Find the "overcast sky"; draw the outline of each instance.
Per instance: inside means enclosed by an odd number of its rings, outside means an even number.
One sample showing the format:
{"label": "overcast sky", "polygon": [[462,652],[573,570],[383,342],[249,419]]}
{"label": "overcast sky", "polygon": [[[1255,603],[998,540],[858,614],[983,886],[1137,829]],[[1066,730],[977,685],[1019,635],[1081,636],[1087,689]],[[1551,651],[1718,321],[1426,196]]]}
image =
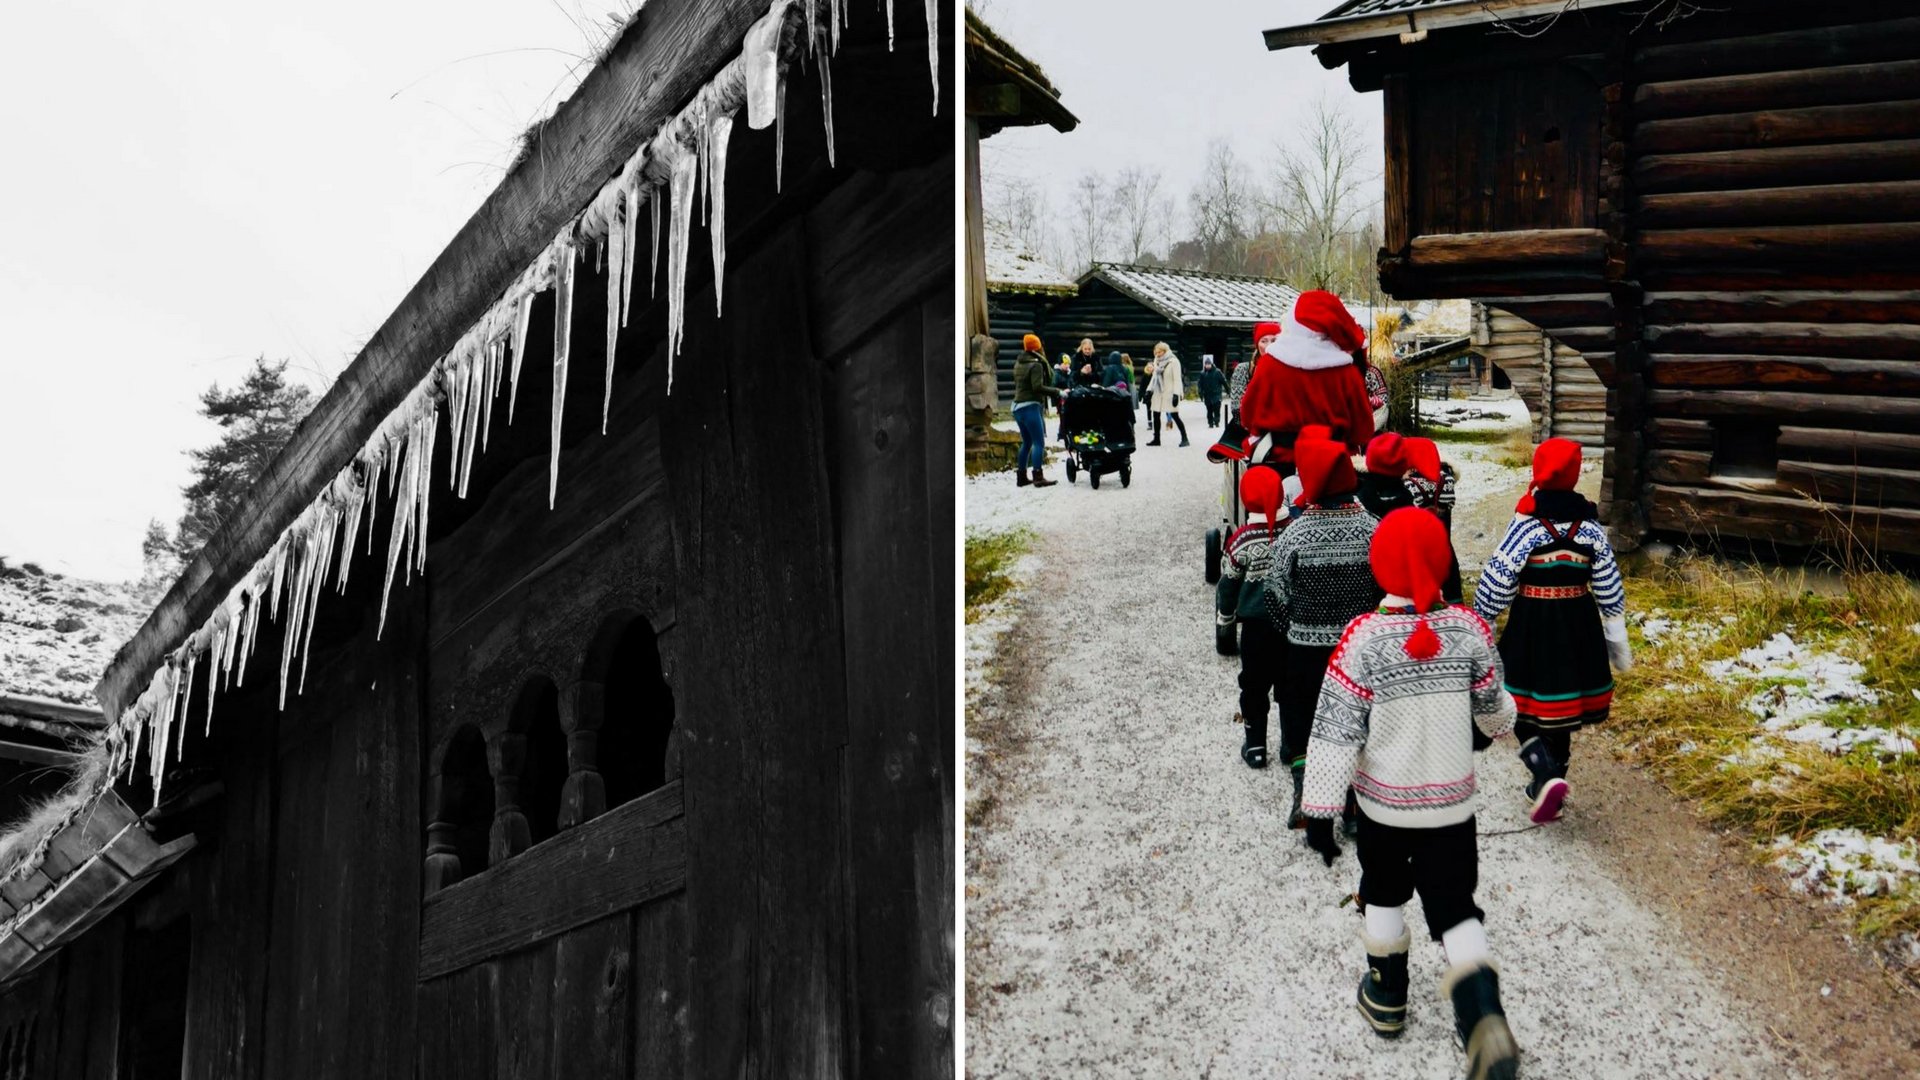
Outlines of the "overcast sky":
{"label": "overcast sky", "polygon": [[91,578],[135,578],[146,521],[178,519],[189,448],[209,443],[217,429],[196,415],[197,395],[211,383],[232,384],[257,354],[287,359],[315,389],[329,385],[504,173],[518,134],[573,86],[568,73],[605,33],[595,25],[639,0],[335,0],[317,5],[252,0],[64,1],[9,5],[0,44],[0,126],[9,145],[0,179],[0,555]]}
{"label": "overcast sky", "polygon": [[1321,95],[1355,121],[1376,185],[1383,153],[1381,95],[1354,93],[1341,70],[1327,71],[1306,48],[1267,52],[1261,34],[1265,29],[1311,22],[1337,5],[1336,0],[1187,0],[1174,4],[1127,0],[976,0],[975,9],[1019,50],[1042,67],[1082,123],[1065,135],[1049,127],[1007,129],[983,143],[983,168],[987,173],[1018,174],[1046,182],[1056,218],[1065,207],[1071,181],[1088,168],[1111,173],[1132,164],[1159,168],[1183,222],[1187,198],[1211,139],[1225,137],[1248,164],[1263,168],[1271,158],[1274,141],[1289,134],[1293,117]]}

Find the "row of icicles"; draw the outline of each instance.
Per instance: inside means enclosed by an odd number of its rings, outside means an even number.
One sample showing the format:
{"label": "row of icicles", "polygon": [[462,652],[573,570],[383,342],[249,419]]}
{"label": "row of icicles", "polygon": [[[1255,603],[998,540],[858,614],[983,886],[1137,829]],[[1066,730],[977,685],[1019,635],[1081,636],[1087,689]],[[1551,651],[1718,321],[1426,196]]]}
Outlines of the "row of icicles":
{"label": "row of icicles", "polygon": [[[296,693],[303,687],[318,602],[331,568],[336,592],[344,592],[363,520],[370,554],[381,488],[394,502],[376,636],[384,630],[387,602],[396,571],[407,581],[425,570],[431,467],[443,403],[453,444],[449,485],[464,499],[474,458],[487,447],[493,403],[506,385],[511,423],[535,295],[555,289],[549,509],[556,498],[576,261],[589,242],[607,272],[606,372],[601,431],[606,432],[618,333],[628,320],[642,205],[650,217],[650,295],[657,295],[663,201],[667,220],[668,393],[685,326],[684,297],[689,241],[696,195],[711,235],[716,314],[720,313],[725,261],[725,170],[735,111],[745,103],[749,129],[776,128],[776,191],[784,145],[784,94],[789,10],[804,7],[807,47],[818,59],[829,163],[834,157],[830,63],[846,18],[846,0],[775,0],[747,32],[740,53],[635,155],[385,420],[358,454],[284,532],[199,629],[165,658],[135,702],[115,716],[106,736],[113,776],[130,770],[151,728],[151,778],[157,800],[169,751],[177,758],[185,739],[184,710],[197,669],[207,661],[205,728],[210,731],[215,690],[242,685],[263,609],[278,622],[282,605],[289,607],[279,664],[279,705],[284,708],[293,660],[300,659]],[[938,0],[925,0],[936,115],[938,111]],[[891,1],[887,7],[889,49],[894,41]]]}

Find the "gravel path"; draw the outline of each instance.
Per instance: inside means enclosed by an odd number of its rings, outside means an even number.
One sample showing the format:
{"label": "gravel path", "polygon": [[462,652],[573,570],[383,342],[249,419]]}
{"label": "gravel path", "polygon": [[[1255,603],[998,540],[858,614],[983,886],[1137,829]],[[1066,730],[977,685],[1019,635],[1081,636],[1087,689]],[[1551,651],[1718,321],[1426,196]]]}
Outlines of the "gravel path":
{"label": "gravel path", "polygon": [[[1355,911],[1338,903],[1358,882],[1352,850],[1328,870],[1284,828],[1286,771],[1252,771],[1239,762],[1234,660],[1213,654],[1210,591],[1202,581],[1200,534],[1217,515],[1218,476],[1196,427],[1194,447],[1140,448],[1132,488],[1017,490],[1005,473],[968,482],[968,526],[1028,524],[1039,534],[1019,615],[1001,641],[993,678],[969,700],[968,1071],[973,1077],[1108,1076],[1451,1077],[1464,1063],[1451,1041],[1451,1011],[1436,995],[1443,964],[1414,901],[1413,995],[1408,1031],[1397,1043],[1371,1037],[1351,1001],[1364,962]],[[1788,1076],[1760,1023],[1739,1012],[1715,975],[1690,962],[1683,932],[1641,903],[1596,860],[1574,801],[1563,824],[1528,831],[1518,791],[1524,777],[1508,739],[1482,757],[1480,900],[1504,975],[1504,996],[1529,1076]],[[1462,500],[1516,498],[1519,480],[1508,491],[1462,491]],[[1122,553],[1140,553],[1152,569],[1117,571]],[[1017,756],[981,768],[978,754]]]}

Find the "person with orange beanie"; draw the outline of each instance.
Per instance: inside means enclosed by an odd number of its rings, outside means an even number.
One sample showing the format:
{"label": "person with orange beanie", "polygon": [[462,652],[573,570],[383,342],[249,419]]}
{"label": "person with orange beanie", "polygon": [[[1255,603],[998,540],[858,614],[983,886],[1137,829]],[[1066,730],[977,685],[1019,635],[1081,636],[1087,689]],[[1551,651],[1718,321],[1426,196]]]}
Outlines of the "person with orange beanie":
{"label": "person with orange beanie", "polygon": [[1516,515],[1482,571],[1474,601],[1475,610],[1490,623],[1511,607],[1499,644],[1508,685],[1519,714],[1520,755],[1533,776],[1526,790],[1534,823],[1555,821],[1568,792],[1567,772],[1573,731],[1607,718],[1614,689],[1613,670],[1628,671],[1632,661],[1625,628],[1625,596],[1620,570],[1594,504],[1575,490],[1583,461],[1580,445],[1562,437],[1544,440],[1535,452],[1531,488],[1516,506]]}
{"label": "person with orange beanie", "polygon": [[1469,1056],[1469,1076],[1512,1076],[1519,1056],[1499,998],[1498,982],[1475,893],[1477,882],[1474,752],[1511,731],[1515,714],[1489,624],[1472,610],[1443,601],[1440,584],[1453,557],[1444,527],[1429,510],[1408,507],[1392,511],[1373,532],[1368,563],[1386,594],[1377,610],[1352,619],[1332,653],[1309,740],[1305,798],[1308,844],[1330,867],[1341,851],[1331,826],[1351,790],[1358,804],[1357,848],[1368,973],[1360,981],[1356,1004],[1377,1035],[1396,1038],[1405,1029],[1411,939],[1402,908],[1418,892],[1431,938],[1442,945],[1448,966],[1441,992],[1454,1006],[1456,1029]]}
{"label": "person with orange beanie", "polygon": [[[1222,573],[1216,589],[1216,629],[1240,627],[1240,711],[1237,718],[1244,726],[1242,759],[1250,768],[1263,769],[1268,763],[1266,739],[1270,706],[1280,678],[1286,640],[1276,632],[1265,611],[1261,585],[1267,572],[1272,544],[1293,518],[1285,507],[1301,488],[1297,477],[1284,478],[1272,468],[1254,467],[1240,479],[1239,493],[1250,520],[1229,536],[1222,549]],[[1265,521],[1252,520],[1255,514],[1264,515]]]}
{"label": "person with orange beanie", "polygon": [[1328,660],[1349,621],[1376,606],[1381,594],[1368,564],[1368,548],[1377,522],[1356,500],[1357,477],[1344,444],[1334,440],[1324,426],[1310,425],[1300,431],[1291,448],[1302,490],[1299,501],[1304,510],[1272,546],[1263,599],[1270,619],[1286,643],[1279,698],[1283,756],[1288,760],[1293,784],[1293,807],[1289,814],[1289,828],[1303,827],[1300,805],[1302,776],[1313,718]]}
{"label": "person with orange beanie", "polygon": [[[1456,472],[1450,464],[1443,462],[1433,440],[1388,432],[1375,435],[1368,445],[1358,493],[1361,504],[1378,519],[1398,508],[1410,506],[1432,510],[1451,534],[1451,514],[1455,499]],[[1443,595],[1451,604],[1463,601],[1462,581],[1456,558],[1443,585]]]}
{"label": "person with orange beanie", "polygon": [[1257,460],[1293,462],[1292,445],[1299,432],[1309,425],[1325,425],[1336,439],[1357,453],[1374,436],[1374,419],[1364,378],[1352,355],[1366,346],[1366,335],[1338,297],[1322,289],[1301,293],[1282,322],[1280,334],[1255,361],[1256,365],[1241,402],[1239,416]]}
{"label": "person with orange beanie", "polygon": [[1064,392],[1054,385],[1040,339],[1036,334],[1028,333],[1023,337],[1023,353],[1014,364],[1014,395],[1012,413],[1022,438],[1016,459],[1017,485],[1043,488],[1056,483],[1043,475],[1046,406],[1049,401],[1060,402]]}

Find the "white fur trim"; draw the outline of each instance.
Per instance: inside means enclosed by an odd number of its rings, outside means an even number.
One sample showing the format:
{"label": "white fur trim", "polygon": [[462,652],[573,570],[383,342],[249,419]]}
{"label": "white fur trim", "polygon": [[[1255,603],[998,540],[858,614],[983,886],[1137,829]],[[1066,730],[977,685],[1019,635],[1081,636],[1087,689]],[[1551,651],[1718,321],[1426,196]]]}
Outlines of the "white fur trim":
{"label": "white fur trim", "polygon": [[1290,310],[1281,320],[1282,334],[1268,349],[1269,355],[1289,366],[1304,370],[1323,370],[1353,364],[1351,353],[1342,350],[1325,336],[1299,323]]}

